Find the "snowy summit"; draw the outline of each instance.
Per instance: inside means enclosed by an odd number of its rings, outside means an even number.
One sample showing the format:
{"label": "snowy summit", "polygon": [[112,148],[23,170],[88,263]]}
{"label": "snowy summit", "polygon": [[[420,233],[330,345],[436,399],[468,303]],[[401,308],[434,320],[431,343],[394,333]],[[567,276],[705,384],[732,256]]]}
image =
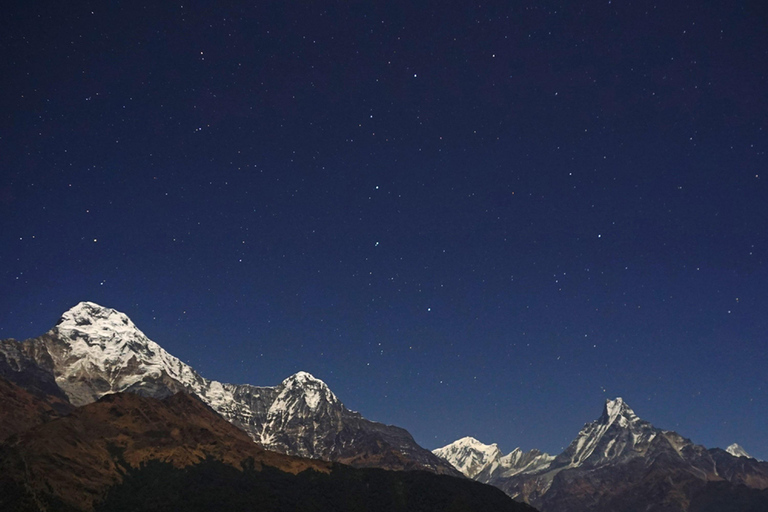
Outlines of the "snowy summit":
{"label": "snowy summit", "polygon": [[434,450],[433,453],[449,462],[466,476],[470,478],[474,478],[484,469],[490,464],[497,463],[502,456],[501,452],[496,444],[487,445],[482,443],[473,437],[464,437],[444,447]]}
{"label": "snowy summit", "polygon": [[[48,333],[51,340],[48,349],[58,370],[56,378],[57,383],[69,396],[73,404],[80,405],[91,402],[104,394],[128,390],[146,384],[148,380],[157,380],[167,376],[186,385],[195,392],[199,392],[203,380],[193,369],[170,354],[149,338],[123,313],[91,302],[81,302],[62,315],[59,321]],[[81,386],[86,376],[92,376],[99,381],[95,386]]]}
{"label": "snowy summit", "polygon": [[736,457],[739,457],[754,458],[746,452],[743,447],[736,443],[733,443],[726,448],[726,452]]}
{"label": "snowy summit", "polygon": [[281,384],[282,390],[270,409],[270,414],[280,410],[293,410],[304,404],[311,410],[317,410],[320,405],[324,403],[334,405],[340,404],[338,399],[323,381],[304,371],[300,371],[295,374],[285,379]]}
{"label": "snowy summit", "polygon": [[524,452],[518,448],[504,456],[496,444],[486,445],[472,437],[465,437],[446,446],[433,450],[434,454],[449,462],[467,477],[486,483],[495,478],[508,477],[516,474],[532,472],[545,468],[551,463],[554,457],[538,450]]}
{"label": "snowy summit", "polygon": [[606,400],[602,415],[599,419],[584,426],[577,437],[557,458],[553,464],[571,467],[578,467],[585,464],[589,466],[599,466],[628,454],[644,452],[658,433],[656,429],[649,423],[639,418],[621,397],[611,400]]}

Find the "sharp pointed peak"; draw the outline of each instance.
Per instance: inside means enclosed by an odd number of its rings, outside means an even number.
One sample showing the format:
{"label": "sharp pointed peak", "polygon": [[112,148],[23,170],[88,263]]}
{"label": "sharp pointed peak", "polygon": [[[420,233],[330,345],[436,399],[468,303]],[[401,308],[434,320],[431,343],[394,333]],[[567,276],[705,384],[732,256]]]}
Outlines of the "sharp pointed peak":
{"label": "sharp pointed peak", "polygon": [[742,446],[737,443],[733,443],[727,447],[725,451],[731,455],[737,457],[743,457],[752,458],[744,449]]}
{"label": "sharp pointed peak", "polygon": [[637,415],[634,412],[624,400],[621,396],[614,399],[606,399],[601,420],[608,423],[613,423],[618,417],[623,417],[630,421],[638,419]]}

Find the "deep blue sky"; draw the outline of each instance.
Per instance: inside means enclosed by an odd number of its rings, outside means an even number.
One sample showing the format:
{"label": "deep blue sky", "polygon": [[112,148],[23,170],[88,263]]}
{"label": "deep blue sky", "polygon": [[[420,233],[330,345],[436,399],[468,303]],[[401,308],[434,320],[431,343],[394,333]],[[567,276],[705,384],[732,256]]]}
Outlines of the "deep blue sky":
{"label": "deep blue sky", "polygon": [[768,16],[763,2],[599,2],[503,2],[446,7],[445,2],[156,2],[15,2],[0,19],[0,336],[21,339],[45,333],[66,309],[85,299],[126,312],[145,333],[209,379],[272,386],[297,370],[306,370],[327,382],[346,405],[375,420],[404,426],[427,449],[469,434],[508,451],[517,446],[558,453],[602,408],[604,399],[622,395],[641,417],[711,447],[738,442],[754,455],[768,460],[768,156]]}

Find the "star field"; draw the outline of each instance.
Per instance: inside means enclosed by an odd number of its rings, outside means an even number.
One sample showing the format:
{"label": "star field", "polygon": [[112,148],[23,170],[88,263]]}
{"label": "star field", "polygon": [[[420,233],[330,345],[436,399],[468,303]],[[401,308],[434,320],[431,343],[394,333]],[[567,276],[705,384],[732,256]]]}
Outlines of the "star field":
{"label": "star field", "polygon": [[85,299],[123,311],[152,339],[210,379],[269,386],[302,369],[325,381],[345,404],[368,418],[405,427],[430,450],[468,434],[508,451],[517,446],[559,453],[585,423],[599,416],[604,399],[622,396],[641,417],[712,448],[737,442],[758,458],[768,459],[768,344],[768,185],[768,99],[768,12],[760,2],[715,3],[704,8],[675,1],[659,5],[606,1],[579,5],[557,2],[452,5],[436,2],[339,2],[234,4],[81,2],[45,6],[15,2],[0,22],[0,155],[0,336],[21,339],[42,334],[71,306]]}

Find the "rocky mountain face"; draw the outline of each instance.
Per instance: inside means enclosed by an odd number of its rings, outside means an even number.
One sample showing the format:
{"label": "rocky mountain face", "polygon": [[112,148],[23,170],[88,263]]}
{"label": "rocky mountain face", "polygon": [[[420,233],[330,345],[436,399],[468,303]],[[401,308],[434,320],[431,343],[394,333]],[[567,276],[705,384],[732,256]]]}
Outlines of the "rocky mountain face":
{"label": "rocky mountain face", "polygon": [[0,443],[13,435],[62,416],[71,410],[71,406],[65,402],[61,403],[38,396],[16,385],[0,376]]}
{"label": "rocky mountain face", "polygon": [[194,394],[228,421],[242,429],[256,442],[268,449],[291,455],[337,461],[363,467],[370,466],[391,469],[422,469],[438,473],[461,475],[451,465],[417,445],[407,431],[367,420],[344,406],[324,382],[305,372],[299,372],[274,387],[227,384],[207,379],[151,340],[123,313],[88,302],[82,302],[65,313],[54,327],[42,336],[20,343],[14,340],[0,340],[0,375],[18,383],[26,381],[44,389],[39,392],[59,395],[76,406],[92,403],[107,394],[125,392],[162,399],[180,391]]}
{"label": "rocky mountain face", "polygon": [[672,431],[662,430],[639,418],[621,398],[606,401],[601,417],[585,425],[577,436],[560,455],[541,459],[539,464],[516,471],[498,471],[499,462],[495,447],[463,439],[434,452],[452,463],[466,475],[498,487],[514,498],[528,503],[545,512],[563,512],[660,510],[671,512],[697,512],[709,502],[725,496],[722,510],[747,510],[739,507],[743,500],[760,503],[768,511],[768,493],[768,463],[730,453],[738,450],[706,449]]}
{"label": "rocky mountain face", "polygon": [[53,373],[53,362],[45,349],[39,344],[31,342],[20,343],[12,339],[7,340],[0,340],[0,376],[17,384],[29,392],[39,397],[44,397],[48,396],[55,397],[64,402],[69,402],[68,398],[56,383]]}
{"label": "rocky mountain face", "polygon": [[[56,385],[51,370],[38,366],[31,354],[34,349],[32,344],[23,344],[10,340],[0,340],[0,442],[17,433],[69,413],[73,408],[67,397]],[[42,356],[44,365],[49,362]],[[47,368],[53,368],[50,363]]]}

